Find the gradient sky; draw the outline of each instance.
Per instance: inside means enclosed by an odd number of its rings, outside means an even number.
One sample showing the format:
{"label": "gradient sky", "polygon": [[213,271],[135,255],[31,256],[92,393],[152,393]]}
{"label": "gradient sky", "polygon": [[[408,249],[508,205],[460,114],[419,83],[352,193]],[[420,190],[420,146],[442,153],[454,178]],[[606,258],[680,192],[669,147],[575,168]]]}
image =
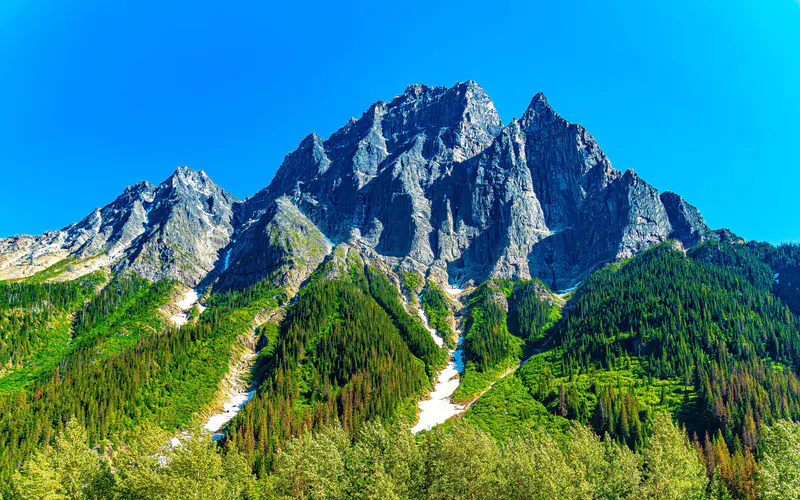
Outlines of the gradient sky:
{"label": "gradient sky", "polygon": [[779,242],[800,240],[800,0],[680,0],[669,2],[616,1],[440,2],[222,2],[0,0],[0,236],[58,229],[113,200],[126,186],[145,179],[158,184],[180,164],[204,170],[220,185],[242,199],[268,184],[284,157],[312,130],[325,137],[380,99],[388,101],[411,83],[447,85],[472,78],[488,90],[505,124],[523,113],[533,95],[541,89],[563,118],[586,125],[618,169],[632,168],[658,189],[676,191],[700,209],[711,227],[729,227],[745,238]]}

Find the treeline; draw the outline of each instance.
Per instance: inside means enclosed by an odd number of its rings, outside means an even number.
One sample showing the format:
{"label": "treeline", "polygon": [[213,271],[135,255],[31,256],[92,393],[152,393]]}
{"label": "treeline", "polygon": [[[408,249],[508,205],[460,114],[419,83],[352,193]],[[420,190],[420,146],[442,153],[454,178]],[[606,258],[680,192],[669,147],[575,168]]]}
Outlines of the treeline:
{"label": "treeline", "polygon": [[525,344],[532,345],[543,338],[546,332],[560,317],[560,307],[553,302],[551,293],[541,282],[522,280],[490,280],[480,285],[469,297],[464,347],[465,357],[465,369],[461,376],[461,383],[454,394],[455,400],[459,402],[469,401],[487,387],[506,370],[510,369],[521,360]]}
{"label": "treeline", "polygon": [[486,371],[502,362],[512,358],[520,358],[522,341],[510,333],[507,324],[507,301],[506,292],[510,295],[513,285],[510,281],[493,281],[482,283],[470,297],[469,304],[469,315],[465,337],[466,357],[467,362],[473,364],[478,371]]}
{"label": "treeline", "polygon": [[756,444],[756,427],[783,418],[800,419],[800,384],[794,374],[800,365],[800,321],[771,292],[772,285],[769,268],[742,249],[715,243],[695,249],[689,258],[668,244],[661,245],[627,262],[611,265],[593,275],[579,290],[575,305],[557,333],[561,340],[562,376],[570,376],[597,368],[612,370],[631,357],[638,359],[647,375],[662,379],[676,379],[693,388],[698,398],[688,405],[685,423],[692,432],[714,434],[720,429],[732,445],[735,437],[751,448]]}
{"label": "treeline", "polygon": [[[365,422],[373,417],[394,418],[404,410],[412,408],[416,397],[430,386],[424,363],[412,354],[401,333],[402,318],[399,329],[392,316],[368,293],[372,288],[385,304],[392,302],[389,291],[374,270],[368,270],[369,281],[362,279],[351,280],[337,279],[314,279],[300,294],[297,303],[291,306],[282,324],[273,355],[266,360],[265,377],[252,401],[241,411],[229,429],[227,446],[241,450],[262,476],[271,469],[276,452],[289,440],[302,432],[339,420],[347,432],[355,432]],[[409,325],[404,335],[415,334]]]}
{"label": "treeline", "polygon": [[117,344],[133,344],[142,333],[162,331],[166,323],[164,316],[156,312],[158,308],[167,303],[176,285],[175,281],[165,280],[154,283],[132,273],[114,277],[106,286],[75,314],[73,325],[73,337],[78,348],[95,349],[100,353],[119,350],[119,345],[111,346],[103,346],[104,341],[112,340]]}
{"label": "treeline", "polygon": [[[800,445],[800,426],[783,421],[763,429],[757,467],[752,454],[728,451],[723,439],[707,440],[704,447],[695,447],[665,413],[656,413],[647,425],[640,450],[636,452],[611,440],[604,440],[580,424],[571,425],[563,436],[535,428],[500,441],[464,423],[436,427],[417,440],[403,423],[386,426],[370,420],[351,436],[337,421],[293,439],[276,455],[273,472],[259,479],[252,475],[244,457],[232,448],[223,454],[200,429],[191,428],[172,441],[169,433],[150,425],[137,429],[126,444],[92,448],[81,425],[72,420],[50,448],[38,453],[15,475],[10,498],[130,498],[151,499],[225,498],[236,499],[311,498],[490,499],[567,499],[584,498],[613,499],[703,499],[744,498],[785,499],[800,491],[800,466],[796,456]],[[710,468],[704,467],[701,455],[713,455]]]}
{"label": "treeline", "polygon": [[775,294],[782,299],[795,314],[800,315],[800,244],[784,244],[776,247],[766,243],[748,243],[748,249],[771,267],[773,273]]}
{"label": "treeline", "polygon": [[510,331],[527,342],[532,342],[542,339],[546,333],[561,317],[560,308],[554,305],[551,293],[539,279],[515,282],[509,300],[508,327]]}

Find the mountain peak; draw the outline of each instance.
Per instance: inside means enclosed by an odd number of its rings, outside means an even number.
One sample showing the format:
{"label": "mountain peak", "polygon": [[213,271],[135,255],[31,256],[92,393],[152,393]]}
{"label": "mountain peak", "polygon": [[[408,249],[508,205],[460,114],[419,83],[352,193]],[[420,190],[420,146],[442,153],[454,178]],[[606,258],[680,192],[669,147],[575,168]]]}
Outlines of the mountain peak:
{"label": "mountain peak", "polygon": [[541,118],[556,118],[561,119],[550,104],[544,93],[540,91],[536,93],[530,102],[528,107],[522,117],[521,121],[529,123]]}
{"label": "mountain peak", "polygon": [[155,189],[154,185],[148,181],[142,180],[135,184],[127,187],[122,194],[139,193],[149,191]]}

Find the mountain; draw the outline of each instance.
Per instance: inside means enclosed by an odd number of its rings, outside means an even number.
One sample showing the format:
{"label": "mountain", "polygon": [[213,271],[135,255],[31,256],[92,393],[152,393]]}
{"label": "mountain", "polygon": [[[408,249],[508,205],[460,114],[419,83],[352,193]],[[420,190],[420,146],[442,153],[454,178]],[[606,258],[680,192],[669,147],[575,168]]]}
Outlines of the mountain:
{"label": "mountain", "polygon": [[211,181],[205,172],[180,167],[158,187],[144,181],[128,188],[110,204],[95,210],[81,221],[61,229],[38,236],[21,235],[0,239],[0,279],[18,278],[43,271],[61,261],[62,278],[72,278],[103,268],[110,268],[117,272],[130,268],[150,280],[173,278],[193,287],[213,269],[220,256],[220,250],[228,245],[233,229],[232,225],[234,197]]}
{"label": "mountain", "polygon": [[325,140],[312,133],[285,159],[269,186],[241,203],[210,180],[205,173],[182,167],[157,187],[144,182],[127,189],[117,200],[69,227],[37,237],[19,236],[0,240],[2,278],[22,277],[68,257],[84,272],[101,267],[129,268],[150,279],[173,277],[192,287],[215,282],[224,287],[248,284],[296,265],[309,269],[280,278],[298,285],[330,250],[331,244],[345,241],[398,272],[413,271],[442,283],[477,284],[488,278],[539,278],[554,289],[570,289],[603,263],[636,254],[667,239],[676,239],[688,246],[713,236],[697,209],[673,193],[660,193],[632,171],[616,171],[591,135],[582,126],[563,120],[539,92],[519,120],[503,125],[491,99],[479,85],[469,80],[449,88],[412,85],[390,102],[378,102]]}
{"label": "mountain", "polygon": [[631,171],[622,173],[614,169],[591,135],[584,128],[560,118],[542,94],[537,94],[521,118],[503,126],[490,98],[476,82],[464,82],[450,88],[413,85],[389,103],[379,102],[324,141],[314,133],[303,140],[297,150],[287,155],[270,186],[244,202],[244,213],[257,214],[277,198],[286,197],[333,241],[347,241],[397,270],[435,275],[440,282],[479,283],[489,277],[527,278],[538,277],[557,290],[574,286],[602,263],[633,255],[671,237],[690,245],[713,235],[696,209],[674,193],[660,193]]}
{"label": "mountain", "polygon": [[616,171],[591,135],[558,115],[540,93],[519,118],[503,124],[486,92],[473,81],[447,88],[412,85],[390,102],[378,102],[326,139],[311,133],[285,158],[269,186],[239,201],[201,172],[181,166],[158,186],[143,181],[125,190],[115,201],[59,231],[0,239],[0,496],[12,498],[182,498],[187,494],[212,498],[780,498],[800,475],[794,455],[800,432],[800,249],[745,241],[728,230],[711,231],[698,210],[675,193],[658,191],[632,171]]}

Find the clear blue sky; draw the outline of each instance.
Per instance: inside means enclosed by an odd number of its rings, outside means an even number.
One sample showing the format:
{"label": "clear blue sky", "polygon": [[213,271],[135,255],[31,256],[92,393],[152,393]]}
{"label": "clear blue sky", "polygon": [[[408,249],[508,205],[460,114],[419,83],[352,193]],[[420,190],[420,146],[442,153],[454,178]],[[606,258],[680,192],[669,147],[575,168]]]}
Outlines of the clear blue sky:
{"label": "clear blue sky", "polygon": [[240,199],[267,185],[283,158],[312,130],[325,137],[377,100],[389,100],[412,82],[446,86],[469,78],[478,81],[493,98],[505,124],[523,113],[531,97],[541,89],[561,116],[588,127],[618,169],[632,168],[660,190],[674,190],[699,207],[712,227],[728,227],[746,238],[777,242],[800,239],[800,3],[796,0],[681,0],[670,2],[614,1],[446,2],[284,2],[54,1],[3,0],[0,9],[0,236],[60,228],[111,201],[126,186],[144,178],[158,184],[180,164],[203,170]]}

